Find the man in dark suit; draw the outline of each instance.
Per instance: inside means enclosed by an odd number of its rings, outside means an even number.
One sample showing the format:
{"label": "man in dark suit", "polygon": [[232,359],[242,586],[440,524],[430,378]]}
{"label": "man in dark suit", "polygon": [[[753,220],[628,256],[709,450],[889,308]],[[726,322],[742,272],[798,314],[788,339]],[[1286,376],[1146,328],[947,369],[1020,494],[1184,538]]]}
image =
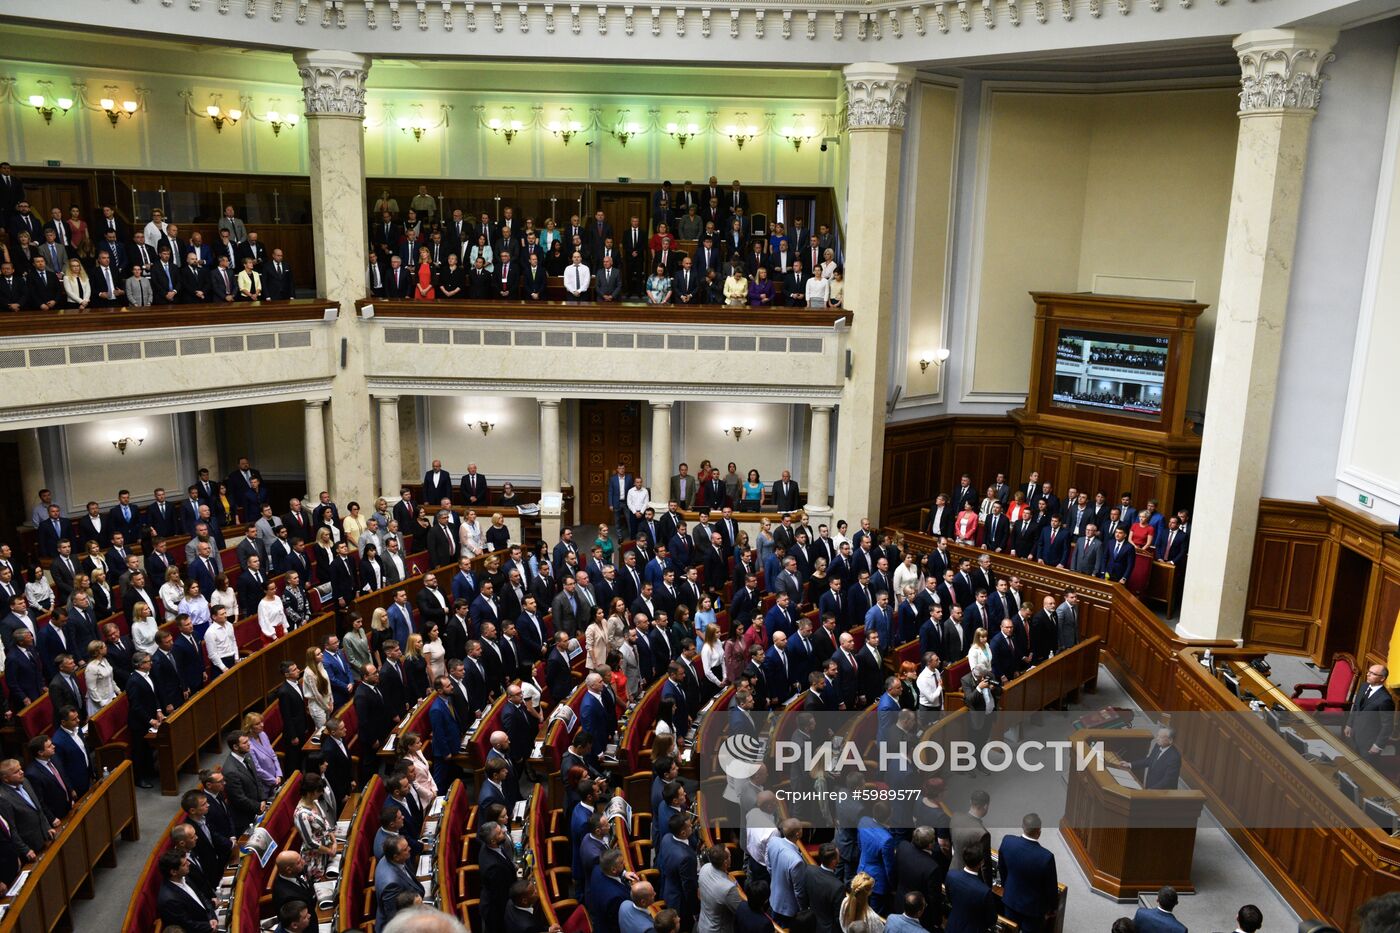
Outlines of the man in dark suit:
{"label": "man in dark suit", "polygon": [[[65,709],[79,710],[81,719],[84,697],[79,687],[77,665],[72,655],[67,653],[60,653],[54,659],[52,669],[54,674],[49,683],[48,690],[49,699],[53,706],[55,722],[59,712]],[[43,632],[47,634],[53,630],[56,626],[51,625]]]}
{"label": "man in dark suit", "polygon": [[516,878],[516,865],[510,852],[509,835],[505,826],[498,822],[487,822],[478,830],[479,850],[479,879],[481,887],[480,916],[485,930],[504,931],[509,891]]}
{"label": "man in dark suit", "polygon": [[440,503],[443,498],[452,499],[453,487],[450,472],[443,468],[440,459],[434,459],[429,470],[425,472],[422,484],[423,494],[423,501],[427,503]]}
{"label": "man in dark suit", "polygon": [[834,658],[837,668],[837,684],[842,702],[846,710],[853,711],[857,709],[859,690],[860,668],[854,652],[855,647],[854,640],[850,633],[844,631],[839,637],[839,646]]}
{"label": "man in dark suit", "polygon": [[924,897],[929,906],[920,918],[923,927],[931,933],[941,927],[943,897],[942,889],[948,863],[940,858],[936,829],[928,825],[915,828],[910,838],[899,841],[896,845],[894,856],[895,873],[894,904],[903,904],[907,895],[916,892]]}
{"label": "man in dark suit", "polygon": [[502,300],[515,300],[519,295],[520,263],[516,261],[511,250],[502,248],[491,277],[491,297]]}
{"label": "man in dark suit", "polygon": [[165,928],[178,927],[187,931],[217,930],[214,905],[198,894],[188,880],[190,869],[189,858],[182,852],[173,849],[164,853],[157,862],[163,879],[157,898],[158,916]]}
{"label": "man in dark suit", "polygon": [[33,266],[27,275],[27,307],[32,310],[50,311],[62,306],[64,298],[60,277],[53,270],[48,268],[46,260],[42,255],[34,257]]}
{"label": "man in dark suit", "polygon": [[305,875],[305,860],[297,850],[288,850],[279,853],[276,858],[276,873],[272,888],[272,909],[275,914],[289,901],[300,901],[304,904],[315,905],[317,901],[312,884]]}
{"label": "man in dark suit", "polygon": [[17,275],[14,266],[10,261],[0,263],[0,311],[9,312],[16,312],[21,310],[25,307],[27,300],[27,281],[22,275]]}
{"label": "man in dark suit", "polygon": [[[1171,913],[1178,904],[1178,895],[1175,889],[1168,885],[1160,888],[1156,895],[1156,903],[1153,907],[1140,906],[1132,918],[1134,933],[1187,933],[1187,927]],[[1240,925],[1237,930],[1256,930],[1259,928]]]}
{"label": "man in dark suit", "polygon": [[1189,543],[1189,536],[1184,532],[1180,530],[1179,520],[1173,516],[1167,519],[1166,530],[1160,537],[1160,545],[1158,549],[1158,559],[1171,564],[1181,564],[1185,562]]}
{"label": "man in dark suit", "polygon": [[1390,726],[1391,714],[1396,709],[1394,699],[1385,685],[1388,675],[1387,666],[1373,663],[1368,669],[1364,681],[1357,689],[1344,730],[1345,734],[1359,754],[1373,761],[1381,755],[1387,742]]}
{"label": "man in dark suit", "polygon": [[226,257],[218,256],[217,267],[210,271],[208,278],[208,293],[210,300],[216,303],[231,303],[237,298],[237,289],[235,273]]}
{"label": "man in dark suit", "polygon": [[1114,531],[1114,540],[1107,547],[1103,568],[1105,578],[1126,585],[1132,573],[1136,557],[1135,549],[1127,539],[1127,529],[1121,525]]}
{"label": "man in dark suit", "polygon": [[266,809],[268,794],[255,772],[247,736],[236,730],[231,730],[225,737],[229,752],[223,764],[222,771],[226,787],[227,805],[235,836],[240,835],[257,816]]}
{"label": "man in dark suit", "polygon": [[[554,644],[546,658],[546,681],[550,700],[557,705],[567,699],[573,689],[573,683],[570,664],[566,651],[568,636],[563,632],[556,632]],[[527,597],[527,605],[533,605],[534,597]]]}
{"label": "man in dark suit", "polygon": [[466,505],[479,508],[490,504],[490,496],[489,485],[486,477],[478,472],[476,463],[469,463],[460,483],[461,494]]}
{"label": "man in dark suit", "polygon": [[53,742],[48,736],[36,735],[26,744],[32,762],[24,775],[37,793],[38,798],[52,815],[61,821],[70,812],[75,796],[71,794],[66,782],[53,759],[55,752]]}
{"label": "man in dark suit", "polygon": [[427,536],[427,548],[431,567],[440,567],[455,563],[457,558],[458,538],[449,519],[452,513],[448,510],[440,510],[436,515],[432,526]]}
{"label": "man in dark suit", "polygon": [[1145,756],[1135,760],[1121,762],[1123,766],[1141,774],[1143,788],[1150,790],[1178,790],[1181,767],[1181,754],[1174,744],[1175,731],[1172,727],[1162,726],[1157,729],[1153,742]]}
{"label": "man in dark suit", "polygon": [[295,289],[292,271],[283,258],[282,249],[273,248],[270,260],[263,263],[261,272],[264,289],[263,294],[264,298],[272,300],[287,300],[295,297]]}
{"label": "man in dark suit", "polygon": [[393,727],[395,714],[389,709],[381,691],[378,668],[371,663],[362,669],[360,682],[353,695],[361,756],[361,776],[373,773],[376,769],[375,755],[371,751],[379,748]]}
{"label": "man in dark suit", "polygon": [[79,713],[75,708],[59,711],[58,726],[53,733],[54,755],[53,762],[57,767],[67,787],[79,797],[87,793],[93,782],[95,762],[88,738],[80,729]]}
{"label": "man in dark suit", "polygon": [[828,842],[821,845],[816,855],[815,863],[806,866],[804,880],[809,907],[814,912],[818,933],[837,933],[840,929],[838,924],[839,908],[846,895],[846,886],[840,874],[840,855],[838,847],[834,843]]}
{"label": "man in dark suit", "polygon": [[779,481],[774,482],[771,489],[771,498],[774,509],[780,512],[788,512],[795,511],[799,506],[799,489],[797,484],[792,481],[790,471],[783,470]]}
{"label": "man in dark suit", "polygon": [[1041,530],[1036,549],[1036,557],[1040,564],[1063,568],[1069,560],[1069,547],[1072,539],[1068,529],[1062,526],[1060,516],[1052,515],[1047,526]]}
{"label": "man in dark suit", "polygon": [[287,774],[300,767],[303,745],[310,732],[310,718],[307,712],[305,700],[300,689],[300,667],[293,661],[283,661],[279,667],[284,681],[274,690],[282,720],[282,746]]}
{"label": "man in dark suit", "polygon": [[1018,836],[1005,835],[998,851],[997,867],[1003,886],[1002,905],[1007,918],[1017,922],[1021,931],[1028,933],[1041,933],[1051,927],[1058,903],[1058,881],[1053,853],[1040,844],[1041,820],[1037,813],[1029,813],[1022,819],[1022,834]]}
{"label": "man in dark suit", "polygon": [[198,263],[197,259],[186,258],[175,274],[176,303],[201,303],[209,299],[211,293],[209,283],[209,271]]}
{"label": "man in dark suit", "polygon": [[30,849],[36,852],[42,852],[56,835],[59,821],[48,808],[34,786],[26,777],[23,769],[17,760],[8,759],[0,762],[0,806],[12,828]]}
{"label": "man in dark suit", "polygon": [[781,289],[786,297],[786,304],[791,307],[805,307],[807,303],[806,298],[806,284],[810,274],[805,271],[800,260],[794,260],[790,271],[783,276]]}
{"label": "man in dark suit", "polygon": [[961,854],[963,867],[948,872],[945,884],[949,910],[944,933],[986,933],[997,926],[997,903],[995,895],[980,876],[982,865],[987,856],[983,842],[970,842]]}

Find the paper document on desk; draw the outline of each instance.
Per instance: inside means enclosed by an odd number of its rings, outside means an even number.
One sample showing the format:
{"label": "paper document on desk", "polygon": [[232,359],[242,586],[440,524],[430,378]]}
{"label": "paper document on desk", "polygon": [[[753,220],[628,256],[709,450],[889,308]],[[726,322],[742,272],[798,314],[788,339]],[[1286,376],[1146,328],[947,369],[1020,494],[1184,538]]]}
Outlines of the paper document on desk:
{"label": "paper document on desk", "polygon": [[337,882],[332,880],[315,883],[313,888],[317,902],[318,909],[327,910],[332,910],[335,906]]}
{"label": "paper document on desk", "polygon": [[1143,789],[1141,785],[1131,771],[1124,768],[1109,768],[1108,771],[1115,779],[1119,785],[1128,789],[1139,790]]}
{"label": "paper document on desk", "polygon": [[1307,754],[1329,763],[1342,756],[1343,752],[1331,743],[1323,739],[1310,739],[1306,741]]}
{"label": "paper document on desk", "polygon": [[512,812],[512,820],[519,823],[525,819],[527,811],[527,801],[522,800],[515,802]]}
{"label": "paper document on desk", "polygon": [[429,812],[429,817],[436,817],[441,814],[445,803],[445,797],[441,796],[437,796],[434,800]]}
{"label": "paper document on desk", "polygon": [[432,873],[432,863],[431,856],[427,855],[420,856],[417,871],[417,876],[421,878],[431,877]]}
{"label": "paper document on desk", "polygon": [[17,897],[28,880],[31,874],[31,870],[23,870],[16,878],[14,883],[7,889],[6,896],[10,898]]}

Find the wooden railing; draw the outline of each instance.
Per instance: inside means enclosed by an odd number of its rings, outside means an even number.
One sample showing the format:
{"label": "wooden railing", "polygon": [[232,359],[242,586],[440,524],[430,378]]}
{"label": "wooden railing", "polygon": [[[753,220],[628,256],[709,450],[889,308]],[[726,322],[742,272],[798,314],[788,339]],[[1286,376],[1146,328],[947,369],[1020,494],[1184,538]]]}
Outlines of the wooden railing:
{"label": "wooden railing", "polygon": [[268,696],[283,680],[279,668],[282,661],[290,660],[302,665],[307,648],[320,645],[327,636],[335,633],[334,615],[325,613],[256,651],[208,684],[172,713],[161,725],[154,742],[159,769],[162,795],[172,796],[179,793],[180,770],[197,759],[202,751],[215,749],[220,745],[222,732],[248,711],[263,708]]}
{"label": "wooden railing", "polygon": [[[1374,896],[1400,890],[1400,840],[1373,828],[1359,828],[1361,815],[1322,771],[1283,747],[1200,661],[1205,650],[1234,650],[1234,641],[1186,641],[1179,638],[1122,585],[997,554],[991,559],[998,576],[1016,575],[1024,582],[1023,599],[1035,600],[1073,588],[1079,594],[1080,638],[1097,635],[1103,642],[1102,661],[1140,706],[1148,710],[1233,714],[1192,718],[1192,725],[1207,720],[1211,728],[1178,730],[1178,741],[1187,775],[1222,816],[1232,837],[1300,915],[1317,917],[1345,930],[1354,930],[1357,907]],[[935,539],[921,533],[904,532],[903,547],[932,551]],[[953,554],[975,558],[985,551],[950,544]],[[1291,827],[1279,827],[1277,815],[1292,814]]]}
{"label": "wooden railing", "polygon": [[186,304],[154,306],[134,309],[120,308],[96,308],[85,310],[62,310],[55,312],[20,312],[0,316],[0,337],[35,336],[49,337],[75,333],[130,330],[150,331],[166,328],[207,327],[234,324],[260,324],[324,319],[326,312],[338,312],[338,303],[321,300],[300,299],[276,301]]}
{"label": "wooden railing", "polygon": [[48,933],[68,923],[68,911],[73,897],[93,897],[92,875],[96,866],[112,867],[116,864],[114,841],[118,834],[131,842],[140,838],[131,762],[122,762],[81,800],[65,819],[57,836],[29,871],[29,876],[0,923],[0,933]]}

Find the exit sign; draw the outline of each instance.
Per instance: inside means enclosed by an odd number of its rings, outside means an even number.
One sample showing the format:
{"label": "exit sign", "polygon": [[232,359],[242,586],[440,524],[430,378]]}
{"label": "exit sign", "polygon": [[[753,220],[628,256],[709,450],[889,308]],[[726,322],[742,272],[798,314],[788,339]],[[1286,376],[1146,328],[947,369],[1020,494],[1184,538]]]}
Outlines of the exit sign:
{"label": "exit sign", "polygon": [[1365,493],[1359,493],[1357,499],[1358,503],[1362,506],[1368,508],[1374,508],[1374,497]]}
{"label": "exit sign", "polygon": [[61,160],[54,159],[46,160],[46,167],[56,168],[61,166]]}

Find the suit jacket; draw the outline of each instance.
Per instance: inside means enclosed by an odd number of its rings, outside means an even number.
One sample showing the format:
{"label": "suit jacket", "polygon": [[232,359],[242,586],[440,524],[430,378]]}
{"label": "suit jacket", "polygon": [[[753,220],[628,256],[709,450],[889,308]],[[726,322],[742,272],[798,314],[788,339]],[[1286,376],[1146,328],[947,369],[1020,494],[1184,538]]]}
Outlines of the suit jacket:
{"label": "suit jacket", "polygon": [[56,308],[64,302],[64,294],[60,278],[50,269],[46,269],[42,274],[33,269],[26,275],[28,300],[28,308],[35,310],[50,302],[57,302]]}
{"label": "suit jacket", "polygon": [[284,680],[274,691],[282,719],[282,735],[284,747],[288,746],[291,739],[305,739],[310,733],[311,722],[302,692],[289,681]]}
{"label": "suit jacket", "polygon": [[479,473],[475,474],[467,473],[462,476],[460,487],[464,502],[478,506],[490,504],[490,496],[489,483],[486,477]]}
{"label": "suit jacket", "polygon": [[398,895],[407,891],[421,895],[425,893],[423,886],[415,879],[406,865],[397,865],[387,858],[381,858],[376,866],[374,885],[378,903],[375,930],[382,930],[398,911],[397,900]]}
{"label": "suit jacket", "polygon": [[165,927],[177,926],[188,931],[209,929],[211,920],[215,919],[215,912],[211,903],[207,901],[198,901],[190,897],[188,893],[169,880],[164,880],[161,885],[157,899],[158,915]]}
{"label": "suit jacket", "polygon": [[0,806],[5,807],[5,815],[12,828],[30,849],[38,853],[45,849],[49,841],[47,834],[55,817],[29,779],[25,778],[19,786],[28,799],[14,786],[0,783]]}
{"label": "suit jacket", "polygon": [[59,819],[63,819],[71,810],[72,804],[66,783],[52,758],[48,763],[35,760],[30,762],[25,771],[26,780],[34,787],[49,812]]}
{"label": "suit jacket", "polygon": [[273,300],[285,300],[293,298],[295,294],[295,288],[292,270],[285,261],[277,265],[281,267],[279,272],[272,261],[267,261],[262,264],[261,270],[264,297]]}
{"label": "suit jacket", "polygon": [[1142,778],[1143,788],[1150,790],[1178,790],[1182,760],[1179,749],[1174,745],[1162,748],[1153,743],[1145,756],[1129,763],[1134,770],[1143,772]]}
{"label": "suit jacket", "polygon": [[799,487],[795,481],[784,481],[780,480],[774,482],[770,491],[773,508],[780,512],[786,512],[795,511],[799,506]]}
{"label": "suit jacket", "polygon": [[312,884],[303,877],[288,878],[278,873],[274,878],[272,889],[272,910],[275,915],[285,903],[298,899],[314,910],[317,901]]}
{"label": "suit jacket", "polygon": [[996,928],[997,908],[996,899],[989,886],[976,876],[960,868],[950,871],[945,882],[949,910],[944,933],[986,933]]}
{"label": "suit jacket", "polygon": [[1139,907],[1133,918],[1134,928],[1135,933],[1187,933],[1187,927],[1178,920],[1173,914],[1153,905],[1152,907]]}
{"label": "suit jacket", "polygon": [[250,755],[247,766],[238,761],[236,757],[231,754],[226,757],[223,766],[223,771],[226,781],[227,806],[235,834],[241,834],[257,816],[259,805],[265,796],[262,784],[254,772]]}
{"label": "suit jacket", "polygon": [[85,741],[81,749],[71,735],[59,727],[53,734],[55,749],[53,761],[62,775],[65,783],[81,797],[92,785],[94,758]]}
{"label": "suit jacket", "polygon": [[819,933],[839,933],[840,927],[838,921],[840,906],[846,895],[846,886],[839,873],[828,871],[815,864],[807,864],[805,868],[805,887],[810,908],[814,913]]}
{"label": "suit jacket", "polygon": [[1042,917],[1055,909],[1058,899],[1056,866],[1053,854],[1039,843],[1021,836],[1005,836],[998,851],[998,870],[1003,882],[1002,904],[1018,913],[1034,917]]}
{"label": "suit jacket", "polygon": [[1103,570],[1107,578],[1114,581],[1125,580],[1131,576],[1136,558],[1136,553],[1132,544],[1126,538],[1121,544],[1115,540],[1106,545],[1106,553]]}

